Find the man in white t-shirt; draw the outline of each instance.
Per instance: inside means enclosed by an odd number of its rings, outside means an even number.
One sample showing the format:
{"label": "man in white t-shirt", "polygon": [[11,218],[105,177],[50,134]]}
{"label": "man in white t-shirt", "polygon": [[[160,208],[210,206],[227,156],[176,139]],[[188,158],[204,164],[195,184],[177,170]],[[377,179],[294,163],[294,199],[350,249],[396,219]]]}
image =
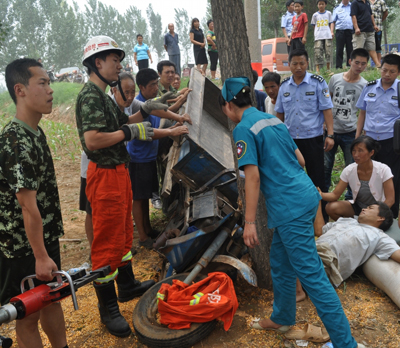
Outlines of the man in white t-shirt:
{"label": "man in white t-shirt", "polygon": [[[356,105],[360,95],[367,82],[360,74],[364,71],[367,66],[369,58],[368,51],[362,48],[352,51],[349,59],[350,69],[346,72],[336,74],[332,76],[328,85],[330,95],[332,99],[333,107],[334,138],[335,142],[333,147],[329,152],[325,152],[324,159],[325,192],[328,192],[331,185],[331,176],[336,154],[339,146],[343,152],[346,167],[351,164],[353,160],[350,148],[355,137],[357,126],[357,117],[358,109]],[[346,195],[346,199],[351,199],[352,194],[350,189]]]}
{"label": "man in white t-shirt", "polygon": [[325,10],[327,4],[327,0],[321,0],[317,2],[319,11],[313,14],[312,18],[311,23],[314,27],[314,35],[315,39],[314,48],[316,68],[318,74],[320,70],[324,63],[324,52],[328,71],[330,68],[331,57],[332,51],[332,34],[330,29],[330,25],[332,22],[332,16],[331,12]]}

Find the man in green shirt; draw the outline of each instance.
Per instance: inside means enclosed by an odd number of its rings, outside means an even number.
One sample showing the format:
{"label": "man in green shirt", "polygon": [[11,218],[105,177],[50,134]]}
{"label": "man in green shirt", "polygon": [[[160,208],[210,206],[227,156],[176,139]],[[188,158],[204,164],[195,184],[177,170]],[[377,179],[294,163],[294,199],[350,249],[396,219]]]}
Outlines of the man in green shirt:
{"label": "man in green shirt", "polygon": [[[16,115],[3,129],[0,136],[0,288],[0,306],[8,303],[12,297],[20,294],[20,282],[26,276],[35,274],[39,281],[35,281],[36,285],[50,282],[54,277],[51,272],[61,269],[60,261],[59,238],[64,234],[58,191],[52,157],[43,130],[38,126],[43,114],[49,114],[52,110],[53,91],[50,87],[50,79],[40,63],[33,59],[24,58],[15,60],[6,67],[5,77],[8,90],[16,106]],[[43,346],[38,329],[39,320],[53,347],[67,347],[66,334],[63,312],[60,303],[54,303],[16,322],[16,332],[19,348],[38,348]]]}

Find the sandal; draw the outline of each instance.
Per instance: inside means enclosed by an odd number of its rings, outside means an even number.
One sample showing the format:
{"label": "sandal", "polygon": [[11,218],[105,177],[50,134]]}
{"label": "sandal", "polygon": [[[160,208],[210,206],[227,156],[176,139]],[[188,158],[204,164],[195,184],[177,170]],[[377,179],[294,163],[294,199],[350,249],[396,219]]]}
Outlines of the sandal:
{"label": "sandal", "polygon": [[306,324],[304,328],[301,330],[297,329],[293,329],[289,331],[285,334],[286,339],[304,340],[313,342],[320,343],[328,341],[330,337],[325,328],[322,328],[314,326],[310,324]]}
{"label": "sandal", "polygon": [[285,333],[289,331],[290,327],[291,326],[286,326],[284,325],[279,328],[276,329],[272,328],[266,328],[262,327],[259,323],[261,319],[262,318],[256,318],[258,319],[254,319],[250,324],[250,327],[254,329],[260,330],[273,331],[280,333]]}

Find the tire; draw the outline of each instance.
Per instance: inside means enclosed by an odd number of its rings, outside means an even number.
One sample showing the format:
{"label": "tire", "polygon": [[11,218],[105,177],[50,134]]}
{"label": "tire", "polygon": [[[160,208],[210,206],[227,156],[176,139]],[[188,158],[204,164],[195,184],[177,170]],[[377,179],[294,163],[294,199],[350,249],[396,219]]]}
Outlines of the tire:
{"label": "tire", "polygon": [[[172,279],[177,279],[183,281],[189,273],[184,273],[171,276],[157,283],[146,292],[139,300],[133,312],[133,325],[137,336],[140,342],[151,348],[180,348],[191,347],[195,344],[208,336],[215,328],[217,324],[216,320],[204,323],[192,323],[190,329],[173,330],[164,325],[159,324],[156,320],[157,309],[156,305],[157,297],[156,295],[162,284],[165,283],[172,284]],[[196,279],[197,282],[205,277],[200,275]]]}

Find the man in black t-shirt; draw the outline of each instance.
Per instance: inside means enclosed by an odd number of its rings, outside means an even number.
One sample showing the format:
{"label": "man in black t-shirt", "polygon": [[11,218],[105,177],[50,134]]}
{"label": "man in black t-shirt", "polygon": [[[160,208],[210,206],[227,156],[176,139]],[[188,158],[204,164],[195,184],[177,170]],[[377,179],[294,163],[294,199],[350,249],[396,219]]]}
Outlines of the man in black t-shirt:
{"label": "man in black t-shirt", "polygon": [[380,60],[378,61],[375,44],[375,31],[379,31],[379,28],[375,25],[374,17],[372,13],[371,6],[368,0],[354,0],[351,5],[351,15],[354,28],[355,32],[353,35],[353,49],[361,48],[365,48],[369,53],[377,68],[381,66]]}

